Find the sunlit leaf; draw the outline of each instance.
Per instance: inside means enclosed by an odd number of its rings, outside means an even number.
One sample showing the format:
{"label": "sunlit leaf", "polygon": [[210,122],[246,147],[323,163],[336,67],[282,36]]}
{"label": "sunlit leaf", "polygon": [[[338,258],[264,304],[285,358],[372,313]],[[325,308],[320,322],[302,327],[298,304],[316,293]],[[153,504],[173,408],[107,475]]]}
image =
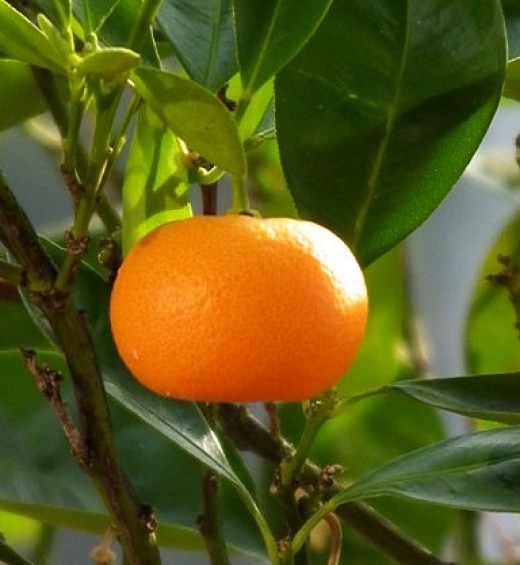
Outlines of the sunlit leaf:
{"label": "sunlit leaf", "polygon": [[0,0],[0,19],[1,23],[0,30],[0,50],[4,52],[9,56],[29,64],[60,72],[66,66],[67,61],[62,60],[60,55],[45,35],[29,20],[4,0]]}
{"label": "sunlit leaf", "polygon": [[141,237],[155,227],[165,222],[183,219],[192,215],[188,192],[188,171],[184,163],[178,142],[164,123],[145,105],[139,111],[136,125],[134,130],[125,172],[125,179],[123,187],[123,247],[124,253]]}
{"label": "sunlit leaf", "polygon": [[91,53],[82,58],[77,67],[78,71],[86,75],[90,75],[106,79],[110,79],[128,72],[137,67],[140,61],[139,55],[131,50],[123,48],[109,48]]}
{"label": "sunlit leaf", "polygon": [[131,76],[138,92],[150,106],[164,121],[175,135],[179,137],[193,150],[201,154],[205,159],[231,173],[239,175],[245,173],[245,158],[235,122],[226,107],[209,91],[192,81],[171,73],[147,68],[141,68],[132,72]]}

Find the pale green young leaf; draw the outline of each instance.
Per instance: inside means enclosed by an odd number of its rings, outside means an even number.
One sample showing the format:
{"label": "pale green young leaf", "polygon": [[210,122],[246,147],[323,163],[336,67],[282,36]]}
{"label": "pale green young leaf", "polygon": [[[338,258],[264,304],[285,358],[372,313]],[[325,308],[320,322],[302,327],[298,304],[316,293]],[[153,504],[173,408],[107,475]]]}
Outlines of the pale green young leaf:
{"label": "pale green young leaf", "polygon": [[246,167],[244,153],[236,124],[231,114],[220,100],[210,92],[193,81],[169,72],[146,68],[139,68],[131,73],[131,77],[137,91],[150,106],[163,120],[175,135],[182,139],[191,150],[198,153],[209,162],[232,174],[243,175]]}
{"label": "pale green young leaf", "polygon": [[0,50],[5,52],[9,57],[40,67],[47,68],[54,71],[62,72],[68,62],[63,59],[43,32],[24,16],[4,0],[0,0]]}
{"label": "pale green young leaf", "polygon": [[165,222],[184,219],[192,215],[188,192],[188,172],[180,146],[174,135],[163,122],[148,106],[144,104],[139,111],[130,147],[123,188],[123,250],[125,254],[136,241],[154,228]]}
{"label": "pale green young leaf", "polygon": [[123,48],[108,48],[90,53],[83,57],[76,67],[80,73],[106,79],[111,79],[127,73],[138,66],[140,62],[140,58],[139,54],[129,49]]}

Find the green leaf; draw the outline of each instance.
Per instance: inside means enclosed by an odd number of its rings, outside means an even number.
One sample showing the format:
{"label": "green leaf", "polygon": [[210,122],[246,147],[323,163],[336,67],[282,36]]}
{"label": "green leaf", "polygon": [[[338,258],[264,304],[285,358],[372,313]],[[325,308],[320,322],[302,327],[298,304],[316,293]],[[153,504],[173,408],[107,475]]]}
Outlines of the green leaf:
{"label": "green leaf", "polygon": [[332,499],[329,504],[334,507],[349,501],[385,495],[396,495],[448,506],[473,510],[503,512],[520,512],[520,484],[517,479],[520,468],[520,427],[507,428],[474,433],[454,438],[414,451],[395,460],[372,472]]}
{"label": "green leaf", "polygon": [[423,403],[453,412],[482,419],[512,424],[520,424],[520,373],[440,378],[424,380],[404,380],[389,386],[386,390],[401,393]]}
{"label": "green leaf", "polygon": [[116,8],[120,0],[73,0],[73,9],[74,13],[82,24],[86,33],[97,32]]}
{"label": "green leaf", "polygon": [[520,57],[520,5],[517,0],[502,0],[502,4],[506,25],[508,41],[508,50],[510,58]]}
{"label": "green leaf", "polygon": [[[269,129],[269,136],[275,137],[274,118],[274,82],[270,80],[264,83],[251,97],[246,109],[241,116],[238,125],[240,138],[244,141],[244,145],[246,149],[256,143],[252,138],[257,135],[262,136]],[[238,100],[241,95],[241,90],[240,75],[238,74],[230,81],[226,96],[232,100]]]}
{"label": "green leaf", "polygon": [[35,66],[46,68],[60,73],[67,64],[56,50],[45,34],[14,8],[4,0],[0,0],[0,20],[2,24],[0,28],[0,50],[5,52],[10,57]]}
{"label": "green leaf", "polygon": [[0,83],[2,87],[0,90],[0,131],[3,131],[15,125],[39,114],[45,111],[46,106],[40,91],[28,64],[19,61],[4,59],[0,59]]}
{"label": "green leaf", "polygon": [[82,74],[89,75],[105,79],[111,79],[128,72],[137,67],[140,62],[140,56],[133,51],[125,48],[108,48],[91,53],[82,58],[80,62],[76,65],[77,70]]}
{"label": "green leaf", "polygon": [[406,322],[403,263],[402,250],[397,248],[381,257],[364,271],[369,297],[369,317],[363,341],[354,361],[347,373],[338,384],[339,395],[348,397],[392,382],[399,377],[403,369],[403,359],[404,343],[403,328]]}
{"label": "green leaf", "polygon": [[367,265],[402,239],[432,213],[464,170],[486,130],[499,102],[506,58],[503,22],[499,4],[494,0],[462,0],[458,2],[412,0],[408,2],[352,0],[348,2],[334,2],[319,28],[303,49],[279,74],[275,82],[276,116],[281,157],[289,186],[301,215],[324,224],[342,236],[351,246],[363,265]]}
{"label": "green leaf", "polygon": [[69,28],[72,12],[72,0],[33,0],[33,3],[53,22],[55,26],[64,31]]}
{"label": "green leaf", "polygon": [[516,57],[518,58],[513,59],[508,62],[507,71],[504,86],[503,95],[508,98],[518,101],[520,101],[520,57]]}
{"label": "green leaf", "polygon": [[177,56],[190,78],[213,91],[224,85],[237,71],[233,25],[232,0],[165,0],[160,7],[158,15],[158,21],[172,46]]}
{"label": "green leaf", "polygon": [[126,253],[136,241],[154,228],[163,223],[187,218],[192,215],[188,191],[188,174],[178,142],[172,133],[156,115],[145,105],[139,111],[137,121],[133,135],[126,167],[123,188],[123,252]]}
{"label": "green leaf", "polygon": [[291,59],[296,55],[316,29],[328,10],[333,0],[265,0],[261,2],[251,2],[247,0],[235,0],[235,21],[240,69],[245,98],[249,99],[255,91],[274,75]]}
{"label": "green leaf", "polygon": [[141,68],[132,72],[131,76],[137,91],[157,114],[161,117],[174,134],[179,137],[193,150],[215,165],[233,174],[240,175],[245,174],[245,157],[234,119],[224,105],[212,94],[204,88],[190,80],[171,73],[148,68]]}
{"label": "green leaf", "polygon": [[49,342],[40,331],[31,315],[27,311],[22,302],[18,299],[8,300],[4,299],[0,299],[0,353],[8,350],[19,349],[22,347],[31,348],[47,348],[51,349]]}
{"label": "green leaf", "polygon": [[[120,0],[111,4],[110,11],[105,13],[100,21],[97,33],[101,45],[107,47],[119,47],[128,45],[136,19],[136,15],[140,9],[142,4],[141,0]],[[160,63],[154,39],[151,28],[140,45],[139,53],[144,64],[154,67],[159,67]],[[98,4],[97,0],[92,0],[91,5],[92,11]],[[95,15],[93,18],[93,25],[97,24]],[[108,5],[100,3],[100,7]],[[91,12],[91,17],[94,13],[95,12]]]}
{"label": "green leaf", "polygon": [[[77,467],[70,454],[70,450],[49,406],[45,402],[28,373],[19,351],[0,353],[0,465],[2,469],[2,480],[0,484],[0,507],[60,527],[66,527],[101,533],[106,530],[108,517],[102,503],[89,480]],[[154,507],[160,524],[158,540],[161,546],[195,550],[201,550],[205,547],[195,526],[196,514],[203,504],[200,491],[201,475],[199,462],[184,453],[164,437],[116,404],[111,403],[111,413],[118,452],[126,473],[140,498]],[[232,510],[226,512],[224,523],[233,549],[256,557],[264,555],[262,544],[254,525],[234,492],[224,488],[223,500]],[[62,393],[67,406],[73,405],[66,366],[61,354],[37,352],[38,361],[63,372]]]}
{"label": "green leaf", "polygon": [[478,275],[475,292],[467,319],[465,352],[468,371],[474,374],[494,374],[498,372],[508,373],[520,370],[520,355],[519,340],[514,307],[510,301],[507,288],[491,283],[486,277],[500,272],[504,269],[497,259],[498,255],[511,256],[515,262],[520,261],[520,247],[518,234],[520,233],[520,215],[516,214],[502,232],[489,250]]}

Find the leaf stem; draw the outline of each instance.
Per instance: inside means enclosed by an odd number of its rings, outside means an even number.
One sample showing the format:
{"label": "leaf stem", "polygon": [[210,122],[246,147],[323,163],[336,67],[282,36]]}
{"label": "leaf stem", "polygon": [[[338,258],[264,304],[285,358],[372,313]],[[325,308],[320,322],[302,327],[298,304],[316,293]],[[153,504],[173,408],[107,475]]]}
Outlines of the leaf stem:
{"label": "leaf stem", "polygon": [[134,26],[131,32],[127,47],[138,51],[146,39],[146,34],[150,27],[162,1],[163,0],[144,0],[141,5],[136,17]]}
{"label": "leaf stem", "polygon": [[[395,526],[369,506],[359,502],[353,502],[339,507],[334,511],[339,517],[356,531],[388,555],[405,565],[447,565],[444,561],[437,558],[417,542],[408,537]],[[279,465],[282,459],[291,457],[295,450],[286,440],[275,440],[269,432],[244,406],[229,404],[220,404],[217,416],[219,424],[227,437],[237,449],[251,451],[275,465]],[[313,484],[319,488],[323,480],[324,470],[307,460],[301,470],[302,483]],[[342,491],[344,487],[331,480],[328,490],[330,496]],[[323,516],[333,511],[332,506]]]}
{"label": "leaf stem", "polygon": [[244,176],[233,175],[231,178],[232,200],[230,212],[235,213],[246,212],[251,209],[250,204],[249,197],[246,185],[246,181]]}

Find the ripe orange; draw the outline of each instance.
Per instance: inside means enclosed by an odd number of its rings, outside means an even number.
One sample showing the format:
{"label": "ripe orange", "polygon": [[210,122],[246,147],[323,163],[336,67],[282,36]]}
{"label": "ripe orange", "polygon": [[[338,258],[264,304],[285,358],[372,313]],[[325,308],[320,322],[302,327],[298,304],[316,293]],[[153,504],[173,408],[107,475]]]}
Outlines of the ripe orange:
{"label": "ripe orange", "polygon": [[290,401],[308,398],[332,386],[348,369],[362,340],[367,316],[367,294],[363,276],[356,260],[346,245],[330,231],[311,222],[288,219],[261,219],[237,215],[201,216],[160,226],[139,241],[129,252],[118,273],[111,297],[110,317],[113,336],[120,355],[130,371],[142,384],[159,394],[184,399],[215,402]]}

